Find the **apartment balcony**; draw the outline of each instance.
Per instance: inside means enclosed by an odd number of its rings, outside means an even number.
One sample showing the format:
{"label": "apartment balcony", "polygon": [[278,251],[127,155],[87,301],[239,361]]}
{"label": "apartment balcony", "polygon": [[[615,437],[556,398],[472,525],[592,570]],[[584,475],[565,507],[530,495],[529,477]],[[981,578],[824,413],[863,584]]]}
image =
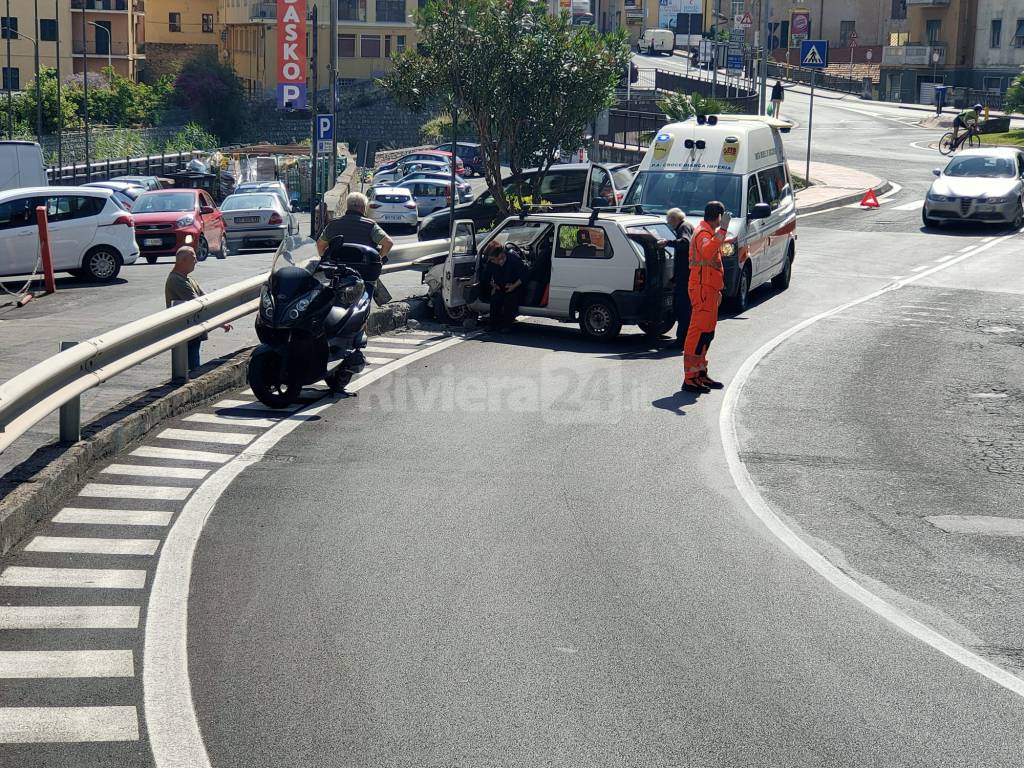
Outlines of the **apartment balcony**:
{"label": "apartment balcony", "polygon": [[906,0],[906,4],[909,6],[930,7],[944,7],[949,5],[949,0]]}
{"label": "apartment balcony", "polygon": [[[98,43],[92,39],[84,43],[80,40],[74,40],[72,47],[74,55],[81,55],[85,54],[101,58],[108,56],[108,47],[105,40]],[[115,58],[125,58],[129,57],[130,53],[127,43],[114,40],[109,46],[109,55]]]}
{"label": "apartment balcony", "polygon": [[[902,46],[884,46],[881,65],[886,66],[945,66],[946,60],[946,50],[945,45],[906,45]],[[933,53],[938,53],[938,60],[933,62]]]}
{"label": "apartment balcony", "polygon": [[132,6],[130,0],[71,0],[71,7],[72,11],[92,10],[96,11],[113,12],[123,12],[127,13]]}
{"label": "apartment balcony", "polygon": [[250,20],[276,20],[276,2],[258,2],[252,4],[250,8]]}

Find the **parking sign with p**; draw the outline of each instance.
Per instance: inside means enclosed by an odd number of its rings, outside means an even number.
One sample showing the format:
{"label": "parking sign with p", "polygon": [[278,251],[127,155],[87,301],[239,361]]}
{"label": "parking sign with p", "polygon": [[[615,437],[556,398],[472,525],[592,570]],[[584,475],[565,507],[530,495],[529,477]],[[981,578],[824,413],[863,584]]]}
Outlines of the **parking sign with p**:
{"label": "parking sign with p", "polygon": [[316,117],[316,131],[317,149],[318,153],[328,153],[332,151],[332,145],[334,142],[334,136],[333,115],[329,114],[318,114]]}

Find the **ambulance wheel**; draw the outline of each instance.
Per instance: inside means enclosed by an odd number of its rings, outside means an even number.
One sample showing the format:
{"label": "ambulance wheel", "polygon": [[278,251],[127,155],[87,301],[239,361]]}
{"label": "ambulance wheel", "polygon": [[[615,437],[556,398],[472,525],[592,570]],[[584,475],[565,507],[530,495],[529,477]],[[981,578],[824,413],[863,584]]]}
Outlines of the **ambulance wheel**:
{"label": "ambulance wheel", "polygon": [[741,314],[747,310],[749,301],[750,284],[751,280],[749,267],[744,267],[738,280],[738,286],[736,294],[729,299],[729,308],[735,314]]}
{"label": "ambulance wheel", "polygon": [[784,268],[779,274],[772,278],[772,284],[776,291],[784,291],[789,287],[791,279],[794,254],[792,245],[787,252],[786,261]]}
{"label": "ambulance wheel", "polygon": [[588,337],[594,340],[610,340],[616,338],[619,334],[622,323],[614,303],[609,298],[597,297],[585,301],[580,309],[579,322],[582,332]]}
{"label": "ambulance wheel", "polygon": [[468,307],[464,305],[456,308],[448,308],[445,304],[441,294],[437,293],[433,298],[431,303],[435,318],[438,322],[447,324],[462,325],[468,314]]}

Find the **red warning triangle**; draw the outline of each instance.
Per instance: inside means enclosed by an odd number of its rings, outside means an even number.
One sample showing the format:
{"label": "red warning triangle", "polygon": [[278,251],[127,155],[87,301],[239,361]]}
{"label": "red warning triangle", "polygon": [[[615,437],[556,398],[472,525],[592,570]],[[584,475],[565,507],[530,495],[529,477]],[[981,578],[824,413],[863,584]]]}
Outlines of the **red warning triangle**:
{"label": "red warning triangle", "polygon": [[869,189],[863,197],[860,203],[861,207],[873,208],[877,208],[881,206],[873,190]]}

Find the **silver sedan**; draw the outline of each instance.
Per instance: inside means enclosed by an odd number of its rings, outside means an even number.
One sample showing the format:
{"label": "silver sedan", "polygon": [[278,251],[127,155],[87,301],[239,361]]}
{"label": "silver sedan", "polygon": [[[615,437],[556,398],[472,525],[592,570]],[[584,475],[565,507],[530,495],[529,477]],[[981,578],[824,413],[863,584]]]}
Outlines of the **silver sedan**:
{"label": "silver sedan", "polygon": [[233,251],[246,248],[277,247],[283,239],[295,231],[295,223],[293,215],[285,209],[277,195],[271,192],[231,194],[220,207],[226,227],[226,237],[229,248]]}
{"label": "silver sedan", "polygon": [[1024,225],[1024,154],[1014,148],[1000,147],[971,149],[964,151],[949,161],[945,168],[933,171],[938,178],[932,183],[922,209],[922,218],[925,227],[936,227],[944,223],[969,221],[1001,223],[1009,223],[1017,230]]}

